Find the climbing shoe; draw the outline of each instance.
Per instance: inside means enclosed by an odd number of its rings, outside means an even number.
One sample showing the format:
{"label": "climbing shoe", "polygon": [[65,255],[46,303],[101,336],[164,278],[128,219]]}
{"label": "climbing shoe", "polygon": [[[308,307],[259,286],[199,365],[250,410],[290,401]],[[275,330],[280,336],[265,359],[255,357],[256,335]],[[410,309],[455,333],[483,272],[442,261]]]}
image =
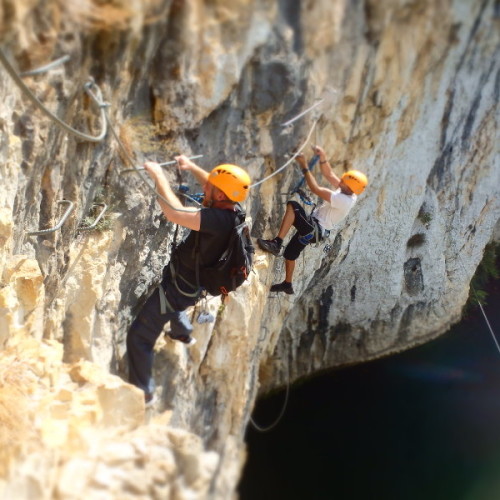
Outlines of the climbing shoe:
{"label": "climbing shoe", "polygon": [[153,393],[146,393],[145,396],[145,408],[147,409],[152,407],[156,404],[157,400],[157,398],[155,394]]}
{"label": "climbing shoe", "polygon": [[291,283],[284,281],[281,283],[272,285],[270,289],[271,292],[283,292],[287,294],[294,294],[292,283]]}
{"label": "climbing shoe", "polygon": [[259,238],[258,237],[257,242],[261,249],[267,252],[271,253],[276,256],[278,256],[280,252],[281,248],[281,246],[275,239],[271,240],[267,240]]}
{"label": "climbing shoe", "polygon": [[189,346],[193,345],[196,343],[196,339],[192,337],[189,335],[183,335],[176,337],[175,337],[170,334],[168,336],[173,340],[175,340],[183,343]]}

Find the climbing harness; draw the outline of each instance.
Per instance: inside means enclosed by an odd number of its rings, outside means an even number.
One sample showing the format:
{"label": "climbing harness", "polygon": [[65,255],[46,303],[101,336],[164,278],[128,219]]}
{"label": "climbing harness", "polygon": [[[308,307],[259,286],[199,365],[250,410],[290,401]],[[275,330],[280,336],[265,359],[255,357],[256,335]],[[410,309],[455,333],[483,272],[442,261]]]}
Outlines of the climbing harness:
{"label": "climbing harness", "polygon": [[[172,281],[177,291],[184,296],[194,298],[199,297],[202,292],[202,288],[194,285],[177,273],[172,259],[169,264],[169,268],[171,273]],[[160,310],[163,315],[168,309],[173,310],[166,298],[162,284],[158,286],[160,297]],[[171,255],[175,255],[175,251],[177,247],[177,240],[179,225],[175,223],[175,228],[171,248]],[[192,292],[185,291],[179,286],[178,279],[180,279]],[[199,284],[198,267],[198,255],[196,258],[196,280]]]}
{"label": "climbing harness", "polygon": [[[301,188],[305,182],[305,176],[303,176],[289,194],[292,195],[297,194],[303,203],[312,207],[309,215],[313,226],[313,231],[299,237],[298,240],[302,245],[307,246],[313,238],[318,244],[323,240],[329,236],[330,232],[329,230],[325,230],[319,223],[317,219],[311,216],[311,214],[317,206],[305,192]],[[308,170],[311,171],[320,159],[319,155],[314,155],[310,160],[308,164]]]}
{"label": "climbing harness", "polygon": [[204,198],[204,193],[198,193],[189,195],[184,191],[185,187],[186,186],[181,186],[179,192],[178,190],[178,194],[182,196],[191,201],[199,206],[201,206]]}
{"label": "climbing harness", "polygon": [[316,241],[318,241],[318,230],[316,224],[314,228],[310,233],[301,236],[297,239],[302,245],[307,246],[312,239],[316,237]]}
{"label": "climbing harness", "polygon": [[[183,182],[182,175],[181,171],[178,168],[177,173],[178,188],[177,193],[185,198],[190,201],[191,201],[201,207],[204,197],[204,193],[188,194],[189,189],[190,189],[188,185]],[[204,155],[196,155],[198,156],[191,157],[188,159],[195,159]],[[165,162],[164,164],[160,164],[160,166],[163,165],[171,164],[171,162]]]}
{"label": "climbing harness", "polygon": [[[105,108],[109,105],[102,100],[102,95],[100,90],[93,80],[89,80],[84,86],[85,91],[99,108],[102,127],[101,131],[96,137],[76,130],[46,108],[44,104],[38,99],[26,85],[17,73],[1,49],[0,50],[0,61],[18,86],[23,92],[32,102],[37,107],[47,116],[66,131],[81,139],[92,142],[99,142],[103,140],[106,135],[107,131],[105,113]],[[95,87],[97,95],[91,89]]]}
{"label": "climbing harness", "polygon": [[204,198],[204,193],[202,192],[200,193],[188,194],[189,188],[190,190],[189,186],[181,182],[180,181],[178,188],[178,194],[198,205],[201,206],[202,203]]}
{"label": "climbing harness", "polygon": [[[304,191],[301,189],[305,182],[305,175],[299,181],[295,187],[291,190],[290,195],[297,194],[304,203],[308,205],[314,205],[313,208],[314,209],[316,205],[310,198],[310,197],[306,195]],[[310,160],[308,164],[308,170],[312,172],[312,170],[319,160],[319,155],[314,155]]]}

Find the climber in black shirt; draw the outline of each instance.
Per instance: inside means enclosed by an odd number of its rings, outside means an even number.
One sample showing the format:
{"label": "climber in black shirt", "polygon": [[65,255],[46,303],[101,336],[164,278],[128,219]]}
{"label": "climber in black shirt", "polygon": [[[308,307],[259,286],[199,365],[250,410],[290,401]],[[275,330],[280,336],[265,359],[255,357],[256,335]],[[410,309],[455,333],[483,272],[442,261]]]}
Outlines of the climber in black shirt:
{"label": "climber in black shirt", "polygon": [[[152,378],[153,352],[154,346],[166,323],[170,322],[170,338],[191,345],[196,341],[191,335],[193,328],[185,311],[190,306],[195,304],[203,291],[203,283],[197,283],[197,266],[211,266],[227,247],[230,234],[235,224],[239,202],[246,199],[250,184],[250,179],[246,171],[235,165],[225,164],[217,166],[209,174],[183,155],[176,157],[179,170],[190,171],[203,186],[204,197],[202,210],[185,208],[173,191],[159,164],[152,162],[146,162],[144,168],[156,184],[160,205],[165,216],[168,220],[191,230],[183,241],[172,253],[170,263],[165,266],[161,283],[147,300],[129,330],[127,337],[127,349],[129,364],[129,381],[143,390],[147,404],[153,399],[154,385]],[[199,236],[199,254],[195,250],[197,232]]]}

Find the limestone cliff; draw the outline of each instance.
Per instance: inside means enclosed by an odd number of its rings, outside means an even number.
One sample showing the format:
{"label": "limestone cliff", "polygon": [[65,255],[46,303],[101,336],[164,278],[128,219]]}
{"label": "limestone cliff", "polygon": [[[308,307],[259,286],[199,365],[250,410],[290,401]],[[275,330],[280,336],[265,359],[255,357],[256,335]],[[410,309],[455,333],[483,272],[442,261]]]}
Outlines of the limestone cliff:
{"label": "limestone cliff", "polygon": [[[387,355],[437,337],[458,320],[469,291],[469,283],[500,220],[499,112],[500,80],[500,7],[496,0],[406,1],[179,0],[115,1],[1,0],[0,5],[0,49],[22,82],[16,82],[4,63],[0,67],[0,167],[2,187],[0,202],[0,488],[2,498],[176,498],[233,498],[245,456],[244,434],[257,395],[317,371]],[[296,295],[275,297],[268,294],[269,284],[282,278],[283,260],[257,252],[255,271],[220,313],[218,298],[199,305],[217,316],[215,323],[195,324],[198,343],[190,349],[164,340],[157,346],[155,375],[161,404],[146,415],[141,392],[126,383],[125,333],[141,302],[157,282],[173,241],[174,227],[162,217],[152,190],[130,166],[151,159],[168,162],[176,152],[204,155],[197,162],[207,169],[227,160],[247,168],[255,184],[245,207],[253,222],[253,237],[274,235],[284,210],[286,195],[300,178],[293,164],[259,184],[284,164],[295,147],[322,144],[339,174],[352,165],[367,173],[371,183],[354,210],[324,245],[308,248],[297,264]],[[21,87],[23,83],[55,115],[93,140],[78,137],[45,115]],[[55,226],[65,218],[60,230],[39,235],[28,234]],[[109,207],[95,229],[87,230],[105,205]],[[173,166],[168,173],[175,186],[179,181]],[[106,105],[96,106],[99,90]],[[191,193],[199,189],[188,178]],[[281,125],[307,111],[288,126]]]}

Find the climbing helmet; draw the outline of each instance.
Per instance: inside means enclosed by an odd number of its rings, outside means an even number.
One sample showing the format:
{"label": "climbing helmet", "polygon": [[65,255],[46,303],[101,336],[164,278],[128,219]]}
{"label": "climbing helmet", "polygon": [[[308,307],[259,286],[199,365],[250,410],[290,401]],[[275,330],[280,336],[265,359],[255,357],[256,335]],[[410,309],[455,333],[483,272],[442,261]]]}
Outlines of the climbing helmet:
{"label": "climbing helmet", "polygon": [[349,170],[342,175],[341,180],[357,195],[361,194],[367,186],[368,182],[366,175],[361,172],[357,170]]}
{"label": "climbing helmet", "polygon": [[217,166],[210,172],[208,180],[210,183],[218,188],[231,200],[237,202],[241,202],[245,200],[248,194],[250,183],[250,178],[245,170],[238,166],[230,164],[222,164]]}

